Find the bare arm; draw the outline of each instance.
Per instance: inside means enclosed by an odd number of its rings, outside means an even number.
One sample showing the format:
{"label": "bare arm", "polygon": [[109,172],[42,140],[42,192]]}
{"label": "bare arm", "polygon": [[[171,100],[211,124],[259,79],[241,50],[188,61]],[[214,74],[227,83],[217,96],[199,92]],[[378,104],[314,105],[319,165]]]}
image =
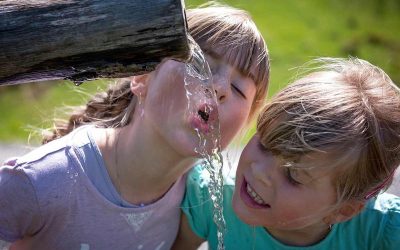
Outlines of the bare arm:
{"label": "bare arm", "polygon": [[192,230],[187,219],[185,214],[182,211],[181,216],[180,228],[178,234],[178,235],[172,248],[174,250],[194,250],[198,248],[205,240],[197,236]]}

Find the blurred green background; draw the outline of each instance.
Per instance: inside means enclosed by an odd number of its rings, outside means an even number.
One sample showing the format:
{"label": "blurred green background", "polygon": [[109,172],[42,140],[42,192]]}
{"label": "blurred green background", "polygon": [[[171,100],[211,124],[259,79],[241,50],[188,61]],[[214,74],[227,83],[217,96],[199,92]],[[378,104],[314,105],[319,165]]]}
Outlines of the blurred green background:
{"label": "blurred green background", "polygon": [[[280,88],[286,85],[295,74],[295,70],[290,70],[317,56],[346,57],[350,55],[364,59],[384,69],[391,77],[394,82],[400,84],[400,37],[399,33],[400,21],[400,0],[245,0],[227,0],[223,3],[247,10],[252,16],[265,38],[269,47],[271,62],[271,86],[269,95],[273,94]],[[64,81],[26,84],[15,86],[0,87],[0,143],[9,142],[27,143],[31,132],[38,128],[50,127],[52,118],[60,116],[61,112],[56,109],[68,105],[85,104],[86,94],[77,94],[77,89],[81,92],[92,93],[106,85],[109,80],[100,80],[86,83],[76,88],[70,81]],[[207,1],[185,0],[186,8],[194,7]],[[37,143],[39,139],[34,137],[29,143]]]}

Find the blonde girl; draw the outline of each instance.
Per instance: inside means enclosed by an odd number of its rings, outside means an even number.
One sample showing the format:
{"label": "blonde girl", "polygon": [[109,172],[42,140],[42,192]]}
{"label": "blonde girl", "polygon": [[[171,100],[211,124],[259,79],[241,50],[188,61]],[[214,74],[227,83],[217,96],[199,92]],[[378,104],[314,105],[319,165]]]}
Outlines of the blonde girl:
{"label": "blonde girl", "polygon": [[[236,174],[235,186],[228,179],[224,193],[226,226],[225,245],[228,249],[397,249],[400,245],[400,197],[380,192],[390,186],[395,170],[400,164],[400,90],[381,69],[363,60],[353,58],[347,59],[324,58],[316,61],[320,65],[311,73],[301,78],[278,93],[264,108],[258,120],[257,132],[242,152]],[[215,227],[212,222],[211,208],[207,191],[207,180],[201,168],[195,167],[188,177],[187,192],[182,206],[185,214],[176,246],[191,249],[203,239],[208,241],[211,249],[216,249],[217,240]]]}

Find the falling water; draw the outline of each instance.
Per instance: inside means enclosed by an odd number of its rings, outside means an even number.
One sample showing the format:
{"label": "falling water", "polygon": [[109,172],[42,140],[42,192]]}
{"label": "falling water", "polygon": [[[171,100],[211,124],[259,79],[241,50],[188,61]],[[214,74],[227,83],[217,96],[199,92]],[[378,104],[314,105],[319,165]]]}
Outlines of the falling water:
{"label": "falling water", "polygon": [[[195,149],[205,160],[203,164],[210,174],[210,182],[208,186],[210,195],[214,206],[213,219],[217,226],[218,248],[220,250],[224,249],[223,237],[225,229],[225,222],[223,216],[223,178],[222,174],[223,166],[223,159],[221,154],[220,137],[220,129],[218,115],[216,119],[208,120],[209,130],[206,132],[196,129],[199,139],[199,146]],[[198,110],[197,104],[202,103],[206,103],[209,110],[209,114],[213,112],[217,114],[217,98],[212,83],[212,74],[202,51],[195,41],[189,35],[189,42],[191,49],[191,59],[186,64],[185,78],[184,76],[186,93],[188,100],[188,112],[195,115],[197,114]]]}

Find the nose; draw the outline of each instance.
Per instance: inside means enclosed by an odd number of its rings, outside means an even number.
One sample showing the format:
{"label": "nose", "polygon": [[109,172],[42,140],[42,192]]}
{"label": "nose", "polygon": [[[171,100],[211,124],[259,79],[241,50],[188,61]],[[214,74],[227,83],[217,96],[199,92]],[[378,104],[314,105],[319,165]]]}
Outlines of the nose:
{"label": "nose", "polygon": [[252,171],[255,178],[255,179],[259,181],[265,185],[269,187],[271,187],[273,183],[272,169],[264,166],[264,164],[258,163],[252,163],[251,166]]}
{"label": "nose", "polygon": [[225,102],[229,95],[230,85],[230,74],[228,69],[222,69],[217,72],[217,73],[213,75],[213,85],[216,95],[218,102],[220,103]]}

